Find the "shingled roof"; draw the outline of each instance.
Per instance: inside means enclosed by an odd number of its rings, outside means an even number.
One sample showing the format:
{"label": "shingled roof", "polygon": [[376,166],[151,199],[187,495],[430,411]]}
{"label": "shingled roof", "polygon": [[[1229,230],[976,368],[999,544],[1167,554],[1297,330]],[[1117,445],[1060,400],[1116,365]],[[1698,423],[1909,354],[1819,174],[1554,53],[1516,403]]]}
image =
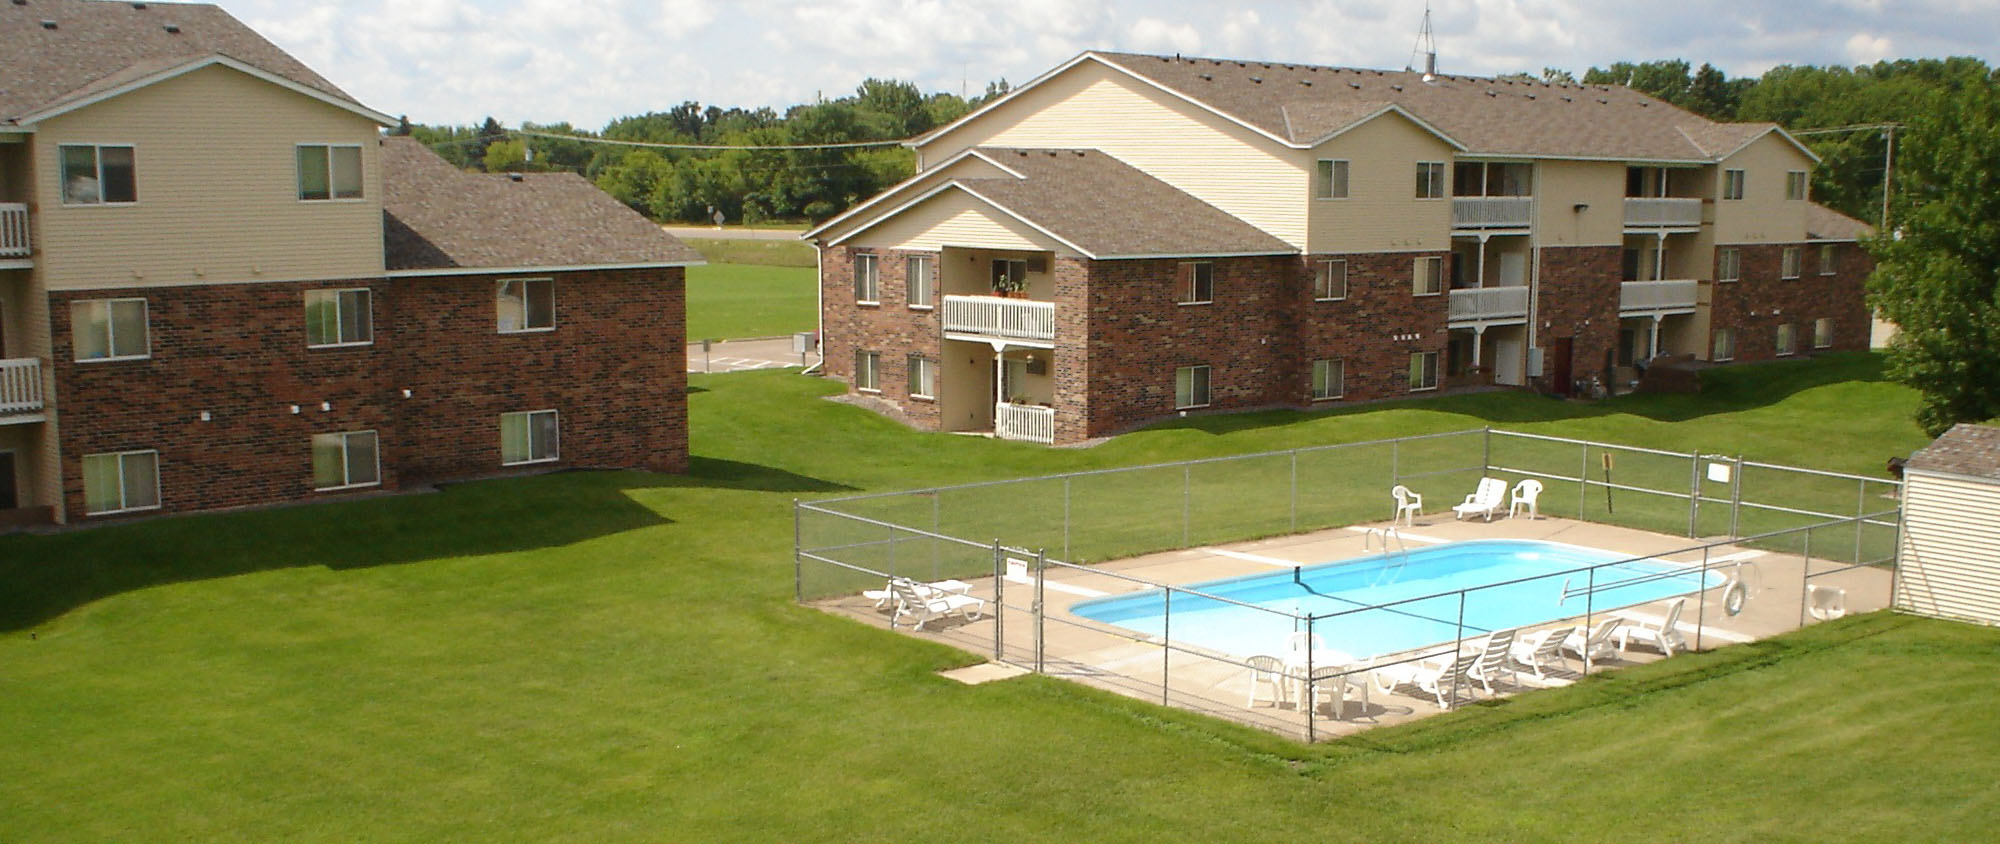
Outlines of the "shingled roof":
{"label": "shingled roof", "polygon": [[1873,228],[1864,222],[1817,203],[1809,203],[1806,210],[1806,229],[1808,239],[1845,241],[1858,240],[1873,234]]}
{"label": "shingled roof", "polygon": [[1947,473],[2000,480],[2000,427],[1964,423],[1960,423],[1914,454],[1906,465],[1907,469]]}
{"label": "shingled roof", "polygon": [[480,174],[461,171],[409,137],[391,137],[383,140],[385,267],[391,272],[462,269],[466,271],[631,266],[686,266],[704,263],[698,253],[575,173]]}
{"label": "shingled roof", "polygon": [[0,121],[16,123],[37,113],[158,74],[220,57],[248,66],[365,111],[356,100],[215,5],[204,4],[109,2],[98,0],[12,0],[0,4],[0,106]]}

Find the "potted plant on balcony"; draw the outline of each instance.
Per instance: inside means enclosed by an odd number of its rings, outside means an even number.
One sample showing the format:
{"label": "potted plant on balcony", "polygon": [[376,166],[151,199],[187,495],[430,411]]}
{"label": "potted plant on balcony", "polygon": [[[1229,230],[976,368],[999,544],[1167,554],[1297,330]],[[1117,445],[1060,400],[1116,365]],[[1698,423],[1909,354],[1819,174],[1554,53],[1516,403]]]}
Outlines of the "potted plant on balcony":
{"label": "potted plant on balcony", "polygon": [[1023,297],[1028,284],[1025,275],[1015,275],[997,266],[992,281],[992,288],[996,296],[1004,298],[1016,298]]}

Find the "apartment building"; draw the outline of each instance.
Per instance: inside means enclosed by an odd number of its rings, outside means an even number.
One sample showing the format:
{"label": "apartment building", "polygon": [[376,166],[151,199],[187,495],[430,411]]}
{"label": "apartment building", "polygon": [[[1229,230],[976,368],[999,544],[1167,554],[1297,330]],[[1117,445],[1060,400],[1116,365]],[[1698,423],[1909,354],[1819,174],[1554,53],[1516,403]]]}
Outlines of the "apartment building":
{"label": "apartment building", "polygon": [[955,122],[912,141],[918,173],[805,235],[819,246],[825,371],[920,427],[1056,443],[1084,441],[1177,413],[1392,398],[1463,386],[1504,385],[1568,395],[1581,381],[1626,378],[1643,362],[1667,353],[1724,363],[1868,347],[1866,226],[1809,200],[1813,153],[1775,124],[1719,124],[1627,88],[1089,51]]}
{"label": "apartment building", "polygon": [[214,6],[56,0],[13,0],[0,6],[0,521],[60,523],[391,490],[441,479],[582,466],[682,471],[686,465],[683,269],[699,256],[574,174],[485,175],[460,172],[408,138],[381,137],[394,118],[365,106]]}

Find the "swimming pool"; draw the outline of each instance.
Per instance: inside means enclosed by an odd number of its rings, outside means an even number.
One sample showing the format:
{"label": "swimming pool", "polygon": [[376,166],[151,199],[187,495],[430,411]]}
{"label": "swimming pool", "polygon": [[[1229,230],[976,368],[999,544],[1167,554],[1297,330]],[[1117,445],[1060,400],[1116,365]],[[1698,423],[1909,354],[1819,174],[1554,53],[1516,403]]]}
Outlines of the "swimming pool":
{"label": "swimming pool", "polygon": [[[1171,639],[1235,655],[1282,654],[1296,622],[1282,613],[1321,615],[1509,581],[1519,582],[1465,593],[1465,636],[1583,615],[1589,574],[1574,570],[1595,565],[1597,589],[1590,605],[1601,611],[1698,591],[1701,572],[1652,559],[1607,566],[1630,556],[1564,544],[1529,540],[1480,540],[1451,543],[1332,563],[1290,569],[1186,585],[1187,589],[1280,611],[1266,612],[1176,591],[1171,600]],[[1312,627],[1329,647],[1361,658],[1407,651],[1453,640],[1458,634],[1460,596],[1451,594],[1317,620]],[[1164,629],[1166,602],[1160,589],[1073,604],[1070,613],[1153,637]],[[1722,585],[1722,575],[1710,571],[1709,587]],[[1566,584],[1573,594],[1562,600]]]}

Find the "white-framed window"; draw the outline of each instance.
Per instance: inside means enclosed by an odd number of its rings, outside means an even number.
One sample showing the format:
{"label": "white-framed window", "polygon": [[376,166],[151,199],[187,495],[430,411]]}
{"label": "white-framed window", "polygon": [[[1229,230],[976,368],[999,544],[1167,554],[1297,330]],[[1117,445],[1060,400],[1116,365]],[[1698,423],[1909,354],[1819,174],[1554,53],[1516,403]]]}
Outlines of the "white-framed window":
{"label": "white-framed window", "polygon": [[1781,254],[1781,272],[1780,277],[1784,279],[1796,279],[1800,277],[1801,273],[1802,255],[1801,248],[1796,246],[1789,246],[1784,248]]}
{"label": "white-framed window", "polygon": [[878,352],[856,350],[855,354],[854,385],[857,390],[867,392],[879,392],[880,356]]}
{"label": "white-framed window", "polygon": [[158,452],[153,450],[132,451],[84,455],[82,463],[86,514],[99,515],[155,509],[160,508]]}
{"label": "white-framed window", "polygon": [[1731,282],[1738,281],[1741,276],[1741,254],[1740,249],[1733,247],[1724,247],[1717,250],[1717,281],[1722,282]]}
{"label": "white-framed window", "polygon": [[148,305],[144,298],[75,301],[71,303],[71,319],[75,360],[79,362],[130,360],[150,357]]}
{"label": "white-framed window", "polygon": [[1327,400],[1341,398],[1344,394],[1344,360],[1336,358],[1313,361],[1311,396],[1312,400]]}
{"label": "white-framed window", "polygon": [[559,460],[559,417],[556,409],[522,412],[502,413],[500,418],[502,466],[552,462]]}
{"label": "white-framed window", "polygon": [[376,431],[361,431],[320,434],[311,436],[311,456],[315,491],[324,491],[380,485],[380,475],[378,439]]}
{"label": "white-framed window", "polygon": [[1819,318],[1813,322],[1813,347],[1817,349],[1823,349],[1831,347],[1833,340],[1833,321],[1829,318]]}
{"label": "white-framed window", "polygon": [[1315,299],[1321,301],[1343,300],[1347,297],[1348,281],[1348,262],[1343,258],[1318,261],[1315,276]]}
{"label": "white-framed window", "polygon": [[1413,294],[1419,296],[1439,295],[1443,289],[1443,258],[1435,256],[1419,257],[1414,260],[1413,279]]}
{"label": "white-framed window", "polygon": [[906,360],[908,394],[913,398],[935,398],[937,383],[937,361],[911,354]]}
{"label": "white-framed window", "polygon": [[872,253],[856,253],[854,257],[853,278],[855,298],[858,304],[879,304],[879,257]]}
{"label": "white-framed window", "polygon": [[1835,244],[1821,244],[1819,248],[1819,254],[1818,258],[1820,275],[1833,275],[1837,273],[1837,249]]}
{"label": "white-framed window", "polygon": [[1024,259],[993,259],[990,265],[990,279],[992,289],[997,292],[1015,292],[1027,290],[1028,262]]}
{"label": "white-framed window", "polygon": [[1205,364],[1177,368],[1175,378],[1175,409],[1184,409],[1206,407],[1211,403],[1210,382],[1211,368]]}
{"label": "white-framed window", "polygon": [[1713,328],[1712,337],[1712,352],[1711,359],[1717,362],[1733,360],[1735,351],[1734,329],[1726,327]]}
{"label": "white-framed window", "polygon": [[1743,200],[1745,192],[1745,171],[1741,169],[1726,169],[1723,174],[1722,200]]}
{"label": "white-framed window", "polygon": [[553,299],[553,279],[511,279],[498,282],[496,299],[497,329],[500,333],[518,333],[552,331],[555,327],[555,309]]}
{"label": "white-framed window", "polygon": [[296,149],[298,200],[305,201],[350,200],[363,198],[362,147],[357,144],[297,144]]}
{"label": "white-framed window", "polygon": [[1205,304],[1213,301],[1213,276],[1214,264],[1210,262],[1185,262],[1178,265],[1177,300],[1179,304]]}
{"label": "white-framed window", "polygon": [[132,145],[63,144],[58,147],[63,205],[78,205],[132,204],[137,202],[136,181],[136,151]]}
{"label": "white-framed window", "polygon": [[1416,163],[1415,197],[1419,199],[1434,199],[1443,198],[1446,194],[1446,170],[1444,162],[1431,162],[1421,161]]}
{"label": "white-framed window", "polygon": [[1434,351],[1412,352],[1410,359],[1409,386],[1410,391],[1420,391],[1437,389],[1438,383],[1438,353]]}
{"label": "white-framed window", "polygon": [[371,291],[367,288],[309,290],[304,292],[307,342],[308,347],[329,347],[372,344]]}
{"label": "white-framed window", "polygon": [[932,309],[936,287],[936,265],[933,257],[926,255],[915,255],[907,257],[905,263],[906,295],[908,306],[914,309]]}
{"label": "white-framed window", "polygon": [[1787,171],[1786,178],[1786,200],[1805,200],[1807,196],[1807,173],[1803,171]]}
{"label": "white-framed window", "polygon": [[1796,325],[1786,323],[1776,326],[1776,354],[1780,356],[1786,356],[1794,354],[1797,350],[1796,345]]}
{"label": "white-framed window", "polygon": [[1349,160],[1321,159],[1316,162],[1314,196],[1318,199],[1343,199],[1349,197],[1349,172],[1350,164]]}

